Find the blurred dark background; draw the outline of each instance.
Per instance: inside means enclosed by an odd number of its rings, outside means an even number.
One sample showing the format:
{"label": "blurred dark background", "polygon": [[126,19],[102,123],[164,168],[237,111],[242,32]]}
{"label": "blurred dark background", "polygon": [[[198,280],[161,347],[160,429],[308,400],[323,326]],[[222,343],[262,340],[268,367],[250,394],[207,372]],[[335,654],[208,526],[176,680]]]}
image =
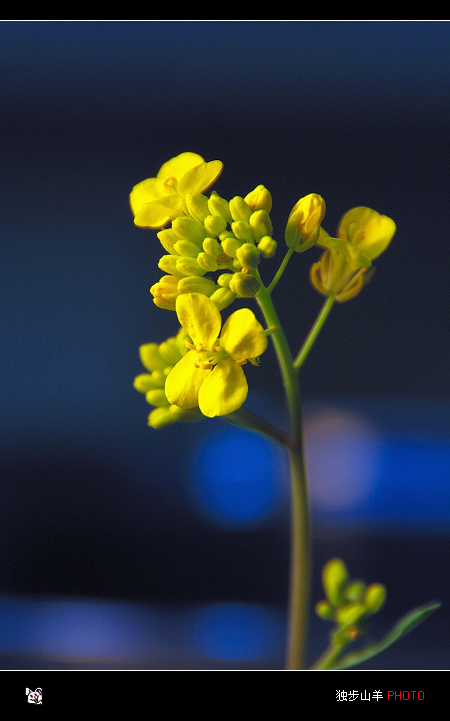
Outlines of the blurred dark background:
{"label": "blurred dark background", "polygon": [[[297,199],[314,191],[328,203],[324,227],[333,234],[343,213],[353,206],[366,205],[394,218],[398,230],[389,250],[376,261],[376,275],[357,299],[335,307],[302,373],[314,524],[315,601],[320,597],[319,570],[330,556],[343,555],[353,575],[388,584],[389,600],[380,629],[417,604],[440,599],[445,607],[411,637],[366,668],[448,668],[449,548],[449,375],[448,371],[449,163],[449,24],[441,21],[37,21],[0,23],[2,187],[2,382],[0,470],[0,596],[5,621],[0,640],[3,668],[106,665],[146,667],[282,667],[284,611],[287,597],[288,497],[285,460],[275,448],[218,420],[154,431],[145,425],[149,408],[131,384],[140,371],[138,345],[163,340],[177,331],[175,314],[155,308],[148,289],[161,275],[156,264],[162,253],[155,233],[134,227],[127,199],[132,186],[157,172],[162,163],[186,149],[225,163],[215,188],[224,198],[246,194],[261,182],[272,192],[274,235],[280,245],[276,258],[263,264],[262,275],[269,282],[283,257],[285,220]],[[263,651],[185,649],[189,616],[223,609],[230,630],[229,609],[267,612],[274,641]],[[295,353],[323,302],[310,286],[307,271],[319,254],[314,249],[293,259],[274,295]],[[104,623],[106,607],[123,620],[131,608],[157,608],[186,625],[164,636],[161,617],[145,625],[145,634],[128,630],[129,650],[98,646],[97,603]],[[258,369],[250,368],[249,408],[285,424],[282,390],[273,353],[269,351]],[[77,607],[88,609],[74,634],[85,646],[57,645],[68,628],[77,628]],[[313,622],[312,657],[326,644],[328,628]],[[47,621],[57,616],[53,602],[64,608],[58,632]],[[40,617],[40,636],[29,619]]]}

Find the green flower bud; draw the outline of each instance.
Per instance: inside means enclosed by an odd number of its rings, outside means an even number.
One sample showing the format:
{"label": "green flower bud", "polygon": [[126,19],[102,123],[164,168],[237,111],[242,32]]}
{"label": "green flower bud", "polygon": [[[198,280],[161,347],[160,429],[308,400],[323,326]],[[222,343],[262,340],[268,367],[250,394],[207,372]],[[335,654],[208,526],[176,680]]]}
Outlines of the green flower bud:
{"label": "green flower bud", "polygon": [[218,215],[208,215],[204,220],[204,226],[208,234],[212,236],[219,236],[222,231],[226,229],[227,222],[224,218]]}
{"label": "green flower bud", "polygon": [[206,271],[201,267],[196,258],[186,257],[180,257],[177,261],[176,267],[178,272],[186,276],[202,276]]}
{"label": "green flower bud", "polygon": [[322,573],[322,582],[327,597],[329,601],[334,607],[338,607],[342,605],[343,601],[342,591],[344,586],[348,580],[348,573],[344,562],[338,558],[334,558],[327,562],[324,567]]}
{"label": "green flower bud", "polygon": [[146,393],[150,390],[158,389],[159,388],[164,387],[164,383],[161,385],[158,381],[154,379],[154,373],[142,373],[134,378],[133,385],[136,390],[141,393]]}
{"label": "green flower bud", "polygon": [[203,223],[204,219],[209,215],[208,200],[205,195],[197,194],[187,194],[184,199],[185,204],[188,212],[190,216],[201,223]]}
{"label": "green flower bud", "polygon": [[353,602],[355,603],[350,603],[338,609],[336,613],[336,619],[341,626],[355,623],[364,616],[367,612],[365,605],[362,603]]}
{"label": "green flower bud", "polygon": [[165,250],[169,253],[172,254],[176,253],[173,248],[174,244],[180,239],[175,232],[171,229],[164,229],[156,234]]}
{"label": "green flower bud", "polygon": [[224,287],[220,287],[212,293],[210,297],[210,301],[211,299],[217,307],[219,311],[223,310],[231,304],[235,300],[236,296],[229,288]]}
{"label": "green flower bud", "polygon": [[256,278],[249,274],[241,272],[236,272],[233,276],[228,287],[232,292],[241,297],[254,297],[259,290],[260,284]]}
{"label": "green flower bud", "polygon": [[199,266],[206,272],[213,272],[218,269],[218,265],[216,259],[211,255],[205,252],[203,252],[198,254],[197,259]]}
{"label": "green flower bud", "polygon": [[272,207],[272,197],[269,191],[263,185],[259,185],[245,197],[245,201],[251,208],[254,211],[262,209],[266,210],[269,214]]}
{"label": "green flower bud", "polygon": [[214,238],[206,237],[203,242],[203,250],[207,253],[215,258],[221,253],[222,253],[222,249],[220,243]]}
{"label": "green flower bud", "polygon": [[157,389],[153,390],[149,390],[146,394],[146,401],[151,405],[159,407],[164,407],[170,405],[165,395],[164,389]]}
{"label": "green flower bud", "polygon": [[231,223],[233,219],[230,212],[229,205],[228,201],[222,198],[214,191],[213,191],[208,201],[208,206],[209,210],[212,215],[216,215],[222,217],[227,223]]}
{"label": "green flower bud", "polygon": [[251,230],[250,226],[247,221],[241,220],[237,220],[239,221],[234,221],[231,225],[232,230],[236,238],[244,242],[254,242],[253,234]]}
{"label": "green flower bud", "polygon": [[237,260],[241,263],[242,267],[250,269],[257,267],[260,262],[260,253],[253,243],[244,243],[241,247],[236,250],[236,256]]}
{"label": "green flower bud", "polygon": [[225,254],[230,257],[236,257],[236,252],[238,248],[242,245],[242,242],[233,236],[227,236],[222,242],[222,249]]}
{"label": "green flower bud", "polygon": [[178,240],[174,245],[174,249],[180,256],[187,257],[196,258],[201,248],[200,249],[199,245],[191,241],[185,240]]}
{"label": "green flower bud", "polygon": [[177,289],[179,294],[194,293],[201,293],[209,297],[217,288],[216,284],[212,280],[199,276],[192,276],[190,277],[182,278],[178,283]]}
{"label": "green flower bud", "polygon": [[257,246],[261,253],[264,258],[270,258],[274,256],[276,252],[277,244],[275,240],[269,236],[264,236],[259,242]]}
{"label": "green flower bud", "polygon": [[245,201],[241,196],[236,196],[229,201],[229,207],[232,217],[234,221],[248,221],[252,212],[252,209]]}
{"label": "green flower bud", "polygon": [[150,371],[163,370],[167,365],[166,360],[160,355],[159,348],[159,344],[155,343],[147,343],[149,344],[144,344],[139,347],[139,354],[142,365]]}
{"label": "green flower bud", "polygon": [[172,228],[181,240],[188,240],[194,243],[201,244],[206,235],[206,232],[203,224],[193,218],[185,216],[176,217],[172,222]]}
{"label": "green flower bud", "polygon": [[178,276],[182,277],[182,273],[178,271],[176,266],[177,260],[181,257],[178,255],[174,255],[166,255],[161,258],[158,263],[158,267],[165,272],[169,274]]}
{"label": "green flower bud", "polygon": [[184,353],[180,353],[176,337],[172,337],[163,342],[159,346],[159,351],[162,358],[166,360],[168,366],[173,366],[180,360]]}
{"label": "green flower bud", "polygon": [[362,581],[356,580],[351,582],[345,587],[344,592],[345,599],[349,601],[356,602],[360,602],[363,600],[366,587],[366,584]]}
{"label": "green flower bud", "polygon": [[155,429],[163,428],[176,420],[173,416],[170,411],[170,406],[168,406],[155,408],[149,415],[148,418],[148,425]]}
{"label": "green flower bud", "polygon": [[385,602],[387,593],[386,588],[382,584],[374,583],[367,587],[364,596],[364,603],[368,611],[372,614],[376,613],[381,609]]}
{"label": "green flower bud", "polygon": [[249,220],[249,224],[256,242],[258,242],[263,236],[272,236],[273,230],[272,222],[268,213],[266,210],[261,209],[252,213]]}
{"label": "green flower bud", "polygon": [[230,280],[232,279],[233,275],[232,273],[223,273],[218,277],[217,282],[219,286],[228,288],[229,286]]}
{"label": "green flower bud", "polygon": [[334,620],[334,612],[331,606],[325,601],[319,601],[315,606],[315,611],[318,616],[325,620]]}

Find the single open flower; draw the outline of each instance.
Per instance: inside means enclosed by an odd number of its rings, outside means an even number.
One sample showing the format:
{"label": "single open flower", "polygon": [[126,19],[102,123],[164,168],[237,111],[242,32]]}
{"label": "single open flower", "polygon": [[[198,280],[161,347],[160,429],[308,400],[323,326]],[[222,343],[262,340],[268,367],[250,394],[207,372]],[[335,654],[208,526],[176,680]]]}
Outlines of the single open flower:
{"label": "single open flower", "polygon": [[140,227],[147,227],[155,229],[161,229],[170,221],[185,214],[184,198],[188,194],[196,195],[202,193],[210,187],[221,173],[223,165],[221,161],[205,162],[200,155],[186,151],[163,164],[155,178],[149,178],[134,186],[130,195],[130,203],[136,225]]}
{"label": "single open flower", "polygon": [[221,316],[216,306],[207,296],[197,293],[179,295],[176,301],[176,310],[181,326],[185,329],[192,341],[188,346],[190,350],[174,367],[168,375],[165,386],[165,392],[169,402],[182,408],[193,408],[198,406],[204,415],[210,417],[226,415],[233,412],[242,406],[246,399],[248,391],[247,381],[242,367],[248,359],[255,364],[267,346],[267,335],[251,310],[243,308],[233,313],[225,323],[221,332]]}
{"label": "single open flower", "polygon": [[326,249],[319,261],[312,266],[310,276],[313,286],[324,295],[332,296],[340,302],[347,300],[358,294],[373,272],[371,268],[372,260],[378,257],[388,246],[396,230],[395,224],[392,219],[366,207],[356,207],[346,213],[340,222],[336,238],[330,237],[321,227],[318,244]]}
{"label": "single open flower", "polygon": [[387,216],[381,215],[376,211],[366,207],[356,207],[346,212],[339,224],[336,238],[332,238],[321,228],[318,245],[336,250],[338,245],[336,241],[347,243],[351,246],[348,250],[356,260],[360,253],[370,260],[375,259],[385,251],[395,234],[396,226],[393,220]]}

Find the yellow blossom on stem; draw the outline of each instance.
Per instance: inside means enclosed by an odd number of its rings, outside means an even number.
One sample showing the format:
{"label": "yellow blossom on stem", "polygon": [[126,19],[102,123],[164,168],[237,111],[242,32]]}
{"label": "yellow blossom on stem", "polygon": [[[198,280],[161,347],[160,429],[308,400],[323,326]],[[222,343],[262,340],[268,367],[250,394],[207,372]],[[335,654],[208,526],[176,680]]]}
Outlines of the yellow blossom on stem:
{"label": "yellow blossom on stem", "polygon": [[368,269],[372,266],[372,260],[379,256],[388,246],[391,241],[396,229],[395,223],[391,218],[384,216],[369,208],[363,207],[357,207],[347,212],[343,217],[338,227],[337,238],[330,237],[321,227],[317,244],[326,249],[319,261],[312,266],[310,276],[313,286],[323,295],[332,296],[336,300],[342,302],[356,296],[371,276],[373,271]]}
{"label": "yellow blossom on stem", "polygon": [[134,186],[130,195],[130,204],[134,217],[134,222],[137,226],[158,229],[163,228],[169,221],[186,214],[185,209],[185,196],[201,194],[211,186],[221,173],[223,165],[221,161],[205,162],[200,155],[189,152],[185,152],[164,163],[158,172],[156,178],[149,178]]}
{"label": "yellow blossom on stem", "polygon": [[174,367],[168,375],[165,386],[165,393],[170,403],[183,408],[193,408],[198,406],[204,415],[210,417],[226,415],[235,411],[242,406],[246,399],[248,391],[247,381],[242,367],[248,359],[255,364],[267,346],[267,335],[251,310],[243,308],[233,313],[225,323],[220,334],[222,323],[220,313],[215,304],[207,296],[197,293],[179,295],[176,301],[176,310],[180,324],[192,340],[192,344],[188,344],[190,350]]}

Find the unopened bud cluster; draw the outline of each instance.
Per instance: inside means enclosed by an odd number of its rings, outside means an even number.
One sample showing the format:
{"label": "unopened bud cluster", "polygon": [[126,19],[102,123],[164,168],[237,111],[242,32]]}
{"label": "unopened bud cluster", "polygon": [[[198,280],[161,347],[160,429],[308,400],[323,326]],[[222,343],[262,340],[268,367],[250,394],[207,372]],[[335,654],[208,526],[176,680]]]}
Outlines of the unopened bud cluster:
{"label": "unopened bud cluster", "polygon": [[376,583],[369,585],[360,580],[350,580],[346,566],[340,558],[330,560],[324,567],[322,573],[322,581],[325,593],[327,599],[318,602],[315,607],[317,615],[326,620],[334,621],[337,626],[336,633],[343,635],[349,640],[354,640],[365,631],[365,623],[368,617],[378,612],[384,604],[386,597],[386,588],[381,584]]}
{"label": "unopened bud cluster", "polygon": [[184,198],[185,214],[174,219],[171,228],[161,230],[157,235],[167,254],[162,256],[158,265],[165,274],[150,290],[158,307],[174,310],[177,296],[188,293],[201,293],[209,297],[220,310],[229,306],[236,297],[254,297],[260,288],[258,279],[252,273],[258,266],[262,258],[271,258],[276,252],[276,243],[271,236],[273,231],[270,215],[272,201],[270,192],[261,185],[245,197],[237,196],[227,201],[214,192],[210,196],[187,194]]}
{"label": "unopened bud cluster", "polygon": [[161,428],[175,421],[194,421],[199,419],[203,416],[198,409],[183,409],[169,403],[165,393],[165,380],[172,369],[188,351],[186,343],[189,339],[184,329],[180,329],[177,335],[169,338],[161,344],[149,343],[141,345],[139,351],[141,362],[149,372],[138,375],[134,380],[134,388],[145,395],[147,402],[155,407],[148,416],[148,425],[156,429]]}

